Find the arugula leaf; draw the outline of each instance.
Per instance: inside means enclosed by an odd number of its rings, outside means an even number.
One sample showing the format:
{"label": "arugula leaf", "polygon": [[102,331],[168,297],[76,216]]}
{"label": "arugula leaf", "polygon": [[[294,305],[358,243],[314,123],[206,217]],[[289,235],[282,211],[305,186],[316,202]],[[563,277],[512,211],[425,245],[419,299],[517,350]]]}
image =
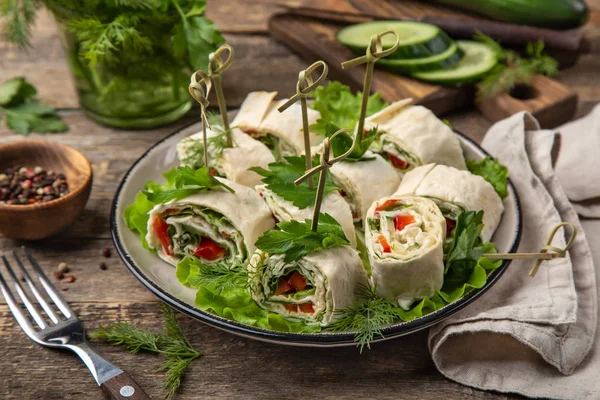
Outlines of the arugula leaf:
{"label": "arugula leaf", "polygon": [[449,242],[446,246],[445,282],[454,281],[464,282],[477,264],[483,253],[483,245],[480,236],[483,225],[482,221],[483,215],[483,211],[474,212],[472,211],[467,211],[462,213],[458,216],[452,236]]}
{"label": "arugula leaf", "polygon": [[478,162],[473,160],[466,160],[467,167],[471,173],[482,177],[492,185],[502,200],[508,195],[507,190],[508,170],[506,167],[499,163],[497,159],[493,160],[487,157]]}
{"label": "arugula leaf", "polygon": [[68,130],[68,126],[64,123],[60,117],[55,114],[54,108],[48,105],[44,105],[33,99],[37,92],[35,88],[22,77],[18,77],[5,82],[0,87],[0,114],[4,114],[6,126],[18,134],[25,135],[31,132],[47,133],[48,132],[63,132]]}
{"label": "arugula leaf", "polygon": [[[304,174],[306,167],[304,154],[303,156],[292,156],[284,157],[285,162],[277,162],[268,164],[269,170],[259,167],[249,168],[253,171],[264,177],[261,181],[266,184],[269,190],[286,200],[291,202],[296,206],[300,208],[306,208],[314,205],[316,194],[316,186],[311,189],[306,181],[297,186],[293,182]],[[327,174],[323,197],[326,197],[329,193],[340,189],[333,181],[329,173]],[[318,165],[319,161],[317,155],[313,159],[313,165]]]}
{"label": "arugula leaf", "polygon": [[320,213],[317,232],[311,231],[311,220],[307,219],[303,222],[293,220],[278,223],[277,226],[280,230],[271,230],[266,232],[256,240],[255,246],[261,250],[271,254],[285,254],[284,262],[289,262],[296,261],[312,252],[349,244],[341,226],[331,215]]}
{"label": "arugula leaf", "polygon": [[167,180],[167,184],[163,186],[155,186],[152,188],[148,188],[142,192],[150,202],[157,204],[165,203],[171,200],[178,200],[199,192],[205,191],[221,187],[234,194],[233,190],[212,176],[208,167],[204,166],[196,170],[190,167],[176,167],[164,174]]}
{"label": "arugula leaf", "polygon": [[[362,99],[362,95],[359,91],[355,96],[349,87],[337,81],[332,81],[326,86],[317,88],[314,93],[315,99],[311,107],[320,112],[321,116],[317,123],[311,126],[311,130],[318,134],[325,135],[327,131],[327,124],[331,124],[341,128],[345,128],[353,130],[359,118]],[[386,107],[388,103],[382,100],[379,93],[375,93],[369,97],[367,108],[366,116],[370,116]]]}

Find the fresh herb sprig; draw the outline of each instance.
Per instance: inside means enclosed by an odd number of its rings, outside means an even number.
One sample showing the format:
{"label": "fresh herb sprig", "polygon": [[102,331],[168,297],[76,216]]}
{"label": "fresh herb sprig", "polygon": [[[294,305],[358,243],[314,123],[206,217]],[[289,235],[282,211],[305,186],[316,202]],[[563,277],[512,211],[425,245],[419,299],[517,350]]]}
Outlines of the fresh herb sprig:
{"label": "fresh herb sprig", "polygon": [[238,288],[248,286],[248,273],[240,263],[221,262],[206,264],[196,258],[186,257],[189,264],[190,271],[186,283],[192,287],[204,287],[219,296],[223,291],[229,291]]}
{"label": "fresh herb sprig", "polygon": [[[209,161],[210,166],[214,167],[218,160],[222,157],[224,149],[228,147],[227,142],[227,136],[232,129],[225,130],[222,125],[222,121],[220,115],[209,111],[207,114],[207,120],[210,127],[215,134],[207,138],[208,149],[210,158]],[[181,143],[187,143],[187,147],[185,153],[185,157],[181,160],[182,164],[194,168],[199,168],[203,166],[203,156],[204,144],[202,138],[184,138]]]}
{"label": "fresh herb sprig", "polygon": [[497,194],[503,199],[507,196],[508,169],[496,159],[493,160],[489,157],[485,157],[482,161],[466,160],[467,168],[471,173],[482,177],[493,186]]}
{"label": "fresh herb sprig", "polygon": [[167,399],[172,398],[180,386],[185,371],[192,361],[200,357],[201,353],[194,349],[182,329],[177,320],[175,312],[165,304],[161,304],[161,313],[164,320],[164,326],[166,333],[156,333],[124,323],[112,324],[101,328],[96,332],[90,335],[92,339],[101,340],[113,345],[121,346],[131,353],[136,354],[141,351],[166,355],[166,359],[158,370],[165,372],[165,381],[164,386],[167,391]]}
{"label": "fresh herb sprig", "polygon": [[528,84],[536,73],[548,76],[554,76],[558,71],[558,62],[553,58],[544,53],[544,41],[540,41],[527,44],[524,57],[513,51],[505,49],[497,42],[488,36],[478,32],[474,38],[490,47],[494,52],[498,59],[498,63],[485,77],[477,86],[478,91],[477,96],[480,100],[485,98],[492,97],[502,92],[510,93],[513,88],[518,84]]}
{"label": "fresh herb sprig", "polygon": [[[264,177],[261,181],[266,184],[269,190],[286,200],[291,202],[296,206],[300,208],[305,208],[314,205],[316,196],[316,188],[310,188],[306,181],[296,187],[294,181],[304,175],[306,167],[305,160],[305,156],[289,156],[284,158],[285,162],[280,162],[270,163],[267,170],[261,167],[254,167],[249,169]],[[333,181],[328,173],[324,189],[324,198],[329,193],[340,189]],[[318,155],[313,158],[313,165],[318,165]]]}
{"label": "fresh herb sprig", "polygon": [[341,317],[329,329],[335,332],[355,332],[355,341],[361,352],[363,351],[365,346],[370,349],[370,343],[377,337],[383,337],[382,329],[386,326],[395,322],[401,318],[402,310],[396,305],[390,301],[379,297],[375,292],[374,288],[365,286],[361,286],[358,291],[357,295],[358,299],[353,305],[347,307],[340,311]]}
{"label": "fresh herb sprig", "polygon": [[312,252],[349,244],[349,243],[340,224],[329,214],[320,213],[317,232],[313,232],[311,228],[311,220],[307,219],[303,222],[293,220],[279,223],[276,226],[281,230],[271,230],[266,232],[256,241],[255,246],[265,252],[272,254],[285,254],[284,261],[289,262],[296,261]]}
{"label": "fresh herb sprig", "polygon": [[171,200],[177,200],[191,195],[195,193],[222,188],[223,188],[234,194],[234,190],[212,176],[208,167],[204,166],[196,170],[190,167],[180,167],[174,168],[164,174],[168,182],[166,186],[152,185],[148,186],[143,192],[149,202],[161,204]]}
{"label": "fresh herb sprig", "polygon": [[[332,81],[326,86],[318,87],[314,93],[314,101],[310,107],[320,112],[320,117],[315,124],[311,125],[311,131],[325,136],[328,130],[328,125],[334,125],[339,129],[341,128],[354,129],[359,117],[360,113],[362,98],[362,93],[360,92],[353,94],[350,88],[337,81]],[[375,93],[368,98],[366,117],[369,116],[387,107],[388,103],[382,100],[379,93]]]}
{"label": "fresh herb sprig", "polygon": [[[352,152],[343,161],[350,162],[368,161],[374,159],[374,157],[363,157],[373,142],[380,138],[381,134],[376,127],[360,134],[357,134],[355,146]],[[343,154],[351,148],[354,139],[347,133],[340,133],[331,142],[332,150],[334,155],[338,155]],[[328,123],[326,126],[326,137],[330,137],[339,129],[337,126]]]}
{"label": "fresh herb sprig", "polygon": [[55,109],[51,106],[39,103],[35,98],[37,91],[34,86],[29,83],[22,77],[18,77],[9,80],[0,85],[0,116],[4,117],[6,126],[15,132],[22,135],[26,135],[32,132],[46,133],[51,132],[63,132],[68,130],[68,127],[56,113]]}

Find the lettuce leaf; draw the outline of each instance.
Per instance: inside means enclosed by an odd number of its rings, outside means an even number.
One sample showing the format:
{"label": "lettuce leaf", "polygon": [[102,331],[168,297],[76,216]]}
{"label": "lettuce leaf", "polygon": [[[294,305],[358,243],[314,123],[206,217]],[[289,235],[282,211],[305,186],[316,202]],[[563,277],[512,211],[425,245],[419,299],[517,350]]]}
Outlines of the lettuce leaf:
{"label": "lettuce leaf", "polygon": [[[332,124],[339,128],[347,128],[353,130],[359,118],[362,99],[362,92],[357,92],[355,96],[349,87],[337,81],[332,81],[326,86],[319,87],[315,90],[314,97],[314,101],[311,107],[320,112],[321,116],[316,123],[311,126],[311,130],[316,133],[321,135],[325,135],[327,131],[327,124]],[[387,107],[388,103],[382,100],[379,93],[375,93],[368,98],[366,117],[369,116]]]}
{"label": "lettuce leaf", "polygon": [[308,325],[301,321],[288,320],[278,314],[270,312],[258,306],[251,296],[246,284],[240,281],[239,271],[233,272],[236,285],[226,285],[206,284],[202,279],[198,279],[202,271],[198,261],[190,258],[186,258],[177,265],[176,274],[179,281],[184,285],[198,289],[195,300],[196,306],[202,310],[215,314],[224,318],[239,322],[247,325],[284,332],[312,333],[321,331],[321,327],[317,325]]}
{"label": "lettuce leaf", "polygon": [[478,162],[473,160],[466,160],[467,167],[471,173],[482,177],[492,185],[502,200],[508,195],[507,190],[508,170],[506,167],[499,163],[497,159],[493,160],[487,157]]}

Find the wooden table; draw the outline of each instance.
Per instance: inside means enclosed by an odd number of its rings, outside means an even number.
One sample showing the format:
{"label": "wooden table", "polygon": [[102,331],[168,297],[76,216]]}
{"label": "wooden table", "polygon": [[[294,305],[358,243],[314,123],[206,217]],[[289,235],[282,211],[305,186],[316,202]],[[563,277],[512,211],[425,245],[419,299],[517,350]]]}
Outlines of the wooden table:
{"label": "wooden table", "polygon": [[[84,152],[93,164],[94,180],[92,195],[83,213],[73,225],[57,237],[28,244],[50,276],[60,262],[66,262],[77,278],[75,283],[55,282],[91,331],[115,321],[130,322],[149,329],[160,329],[158,302],[129,272],[116,255],[109,233],[109,212],[115,189],[127,169],[148,147],[174,130],[198,118],[194,114],[168,127],[145,131],[121,131],[102,126],[86,118],[80,110],[54,22],[42,12],[34,30],[33,48],[27,53],[19,52],[0,42],[0,82],[15,76],[24,75],[38,87],[40,99],[60,109],[71,130],[66,134],[30,136],[66,143]],[[356,348],[317,349],[285,347],[244,339],[215,329],[182,316],[180,320],[195,346],[205,355],[192,364],[178,398],[268,399],[322,397],[330,399],[360,398],[401,399],[511,399],[520,397],[482,392],[448,381],[437,371],[429,355],[426,331],[375,346],[361,355]],[[227,40],[236,50],[236,63],[226,82],[226,96],[232,106],[239,105],[249,90],[279,90],[282,95],[289,95],[294,87],[298,71],[308,65],[268,36],[266,21],[268,16],[282,9],[268,0],[253,3],[242,0],[219,1],[211,0],[208,14],[221,28]],[[90,373],[74,355],[40,348],[24,336],[10,314],[4,302],[0,299],[0,399],[101,399]],[[594,46],[594,54],[583,56],[575,67],[562,71],[558,79],[578,91],[580,98],[579,116],[586,114],[600,99],[600,14],[595,12],[588,27]],[[153,398],[162,398],[162,374],[155,372],[163,359],[152,355],[131,355],[116,347],[98,344],[98,348],[111,360],[132,375]],[[447,116],[453,126],[477,140],[481,139],[491,124],[475,111],[467,110]],[[0,144],[21,139],[1,125]],[[23,244],[0,237],[0,249],[9,250]],[[104,248],[112,249],[112,257],[106,260],[102,254]],[[593,0],[592,6],[600,11],[600,0]],[[106,262],[108,270],[99,269],[100,262]]]}

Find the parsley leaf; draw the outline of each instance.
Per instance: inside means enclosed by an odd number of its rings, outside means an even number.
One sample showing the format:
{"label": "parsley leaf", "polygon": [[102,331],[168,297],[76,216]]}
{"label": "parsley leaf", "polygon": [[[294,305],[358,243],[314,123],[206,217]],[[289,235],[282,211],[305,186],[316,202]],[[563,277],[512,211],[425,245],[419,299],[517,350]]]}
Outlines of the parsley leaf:
{"label": "parsley leaf", "polygon": [[[286,162],[275,162],[268,165],[269,170],[259,167],[249,168],[253,171],[264,177],[261,181],[266,184],[269,190],[286,200],[291,202],[296,206],[300,208],[306,208],[314,205],[316,194],[316,186],[311,189],[306,181],[297,186],[293,182],[304,174],[306,169],[305,160],[305,156],[289,156],[284,158]],[[329,193],[340,189],[333,181],[328,173],[324,189],[324,198]],[[319,165],[318,156],[313,157],[313,165]]]}
{"label": "parsley leaf", "polygon": [[490,157],[486,157],[482,161],[466,160],[467,167],[472,174],[481,176],[492,185],[502,200],[508,195],[507,190],[508,170],[506,167],[499,163],[497,159],[492,160]]}
{"label": "parsley leaf", "polygon": [[271,254],[285,254],[284,262],[289,262],[296,261],[312,252],[349,244],[341,226],[331,215],[320,213],[317,232],[311,231],[311,219],[306,219],[303,223],[295,220],[277,223],[277,227],[281,230],[269,230],[256,240],[255,246],[261,250]]}
{"label": "parsley leaf", "polygon": [[[314,93],[315,99],[311,107],[320,112],[321,117],[311,126],[311,130],[318,134],[325,135],[327,131],[327,125],[332,124],[340,128],[354,129],[359,118],[362,99],[362,95],[359,91],[355,96],[348,86],[336,81],[332,81],[326,86],[317,88]],[[370,116],[386,107],[388,103],[382,100],[379,93],[375,93],[369,97],[367,108],[366,116]]]}
{"label": "parsley leaf", "polygon": [[205,191],[221,187],[233,193],[233,190],[212,176],[206,166],[196,170],[190,167],[180,167],[174,168],[164,174],[168,182],[162,186],[147,183],[146,188],[143,193],[148,201],[157,204],[165,203],[171,200],[178,200],[199,192]]}
{"label": "parsley leaf", "polygon": [[25,135],[31,132],[47,133],[48,132],[63,132],[68,130],[68,126],[64,123],[60,117],[56,115],[53,107],[39,103],[34,97],[38,91],[22,77],[18,77],[7,81],[0,86],[0,115],[4,115],[6,126],[18,134]]}

